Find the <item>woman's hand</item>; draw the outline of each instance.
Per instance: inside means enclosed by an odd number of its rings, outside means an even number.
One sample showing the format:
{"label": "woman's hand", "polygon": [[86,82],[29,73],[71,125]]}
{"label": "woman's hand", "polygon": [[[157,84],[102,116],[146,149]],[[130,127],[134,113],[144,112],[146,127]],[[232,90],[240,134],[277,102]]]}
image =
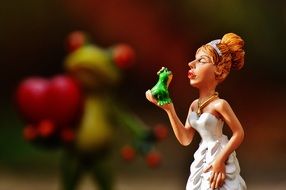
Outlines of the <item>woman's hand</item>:
{"label": "woman's hand", "polygon": [[212,173],[209,180],[210,181],[210,185],[211,189],[214,189],[222,186],[226,177],[225,168],[225,163],[221,161],[217,160],[216,159],[213,163],[204,170],[204,173],[211,171],[212,171]]}
{"label": "woman's hand", "polygon": [[152,96],[151,91],[152,90],[147,90],[145,94],[147,99],[148,100],[153,103],[157,105],[158,105],[157,102],[157,100]]}
{"label": "woman's hand", "polygon": [[160,106],[158,104],[157,100],[152,96],[151,91],[152,90],[147,90],[145,94],[147,99],[148,100],[156,105],[161,108],[165,110],[166,111],[168,111],[172,108],[173,104],[171,103]]}

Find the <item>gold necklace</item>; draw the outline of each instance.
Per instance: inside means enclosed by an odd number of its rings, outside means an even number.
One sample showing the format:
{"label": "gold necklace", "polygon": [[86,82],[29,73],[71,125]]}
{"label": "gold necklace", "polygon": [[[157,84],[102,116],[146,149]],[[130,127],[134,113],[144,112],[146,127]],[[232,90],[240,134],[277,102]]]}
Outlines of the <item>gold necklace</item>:
{"label": "gold necklace", "polygon": [[201,103],[200,99],[199,101],[198,99],[198,107],[197,112],[196,112],[199,117],[202,113],[202,109],[205,107],[212,101],[216,98],[217,98],[219,94],[220,93],[216,92],[212,95],[208,98],[208,99]]}

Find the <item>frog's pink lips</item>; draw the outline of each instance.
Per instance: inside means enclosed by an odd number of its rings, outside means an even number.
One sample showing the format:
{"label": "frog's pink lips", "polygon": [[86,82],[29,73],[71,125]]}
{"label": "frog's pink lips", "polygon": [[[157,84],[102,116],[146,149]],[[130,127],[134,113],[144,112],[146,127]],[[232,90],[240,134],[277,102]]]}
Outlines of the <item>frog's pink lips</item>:
{"label": "frog's pink lips", "polygon": [[191,79],[195,79],[196,77],[196,75],[195,75],[193,70],[189,70],[188,73],[188,78]]}

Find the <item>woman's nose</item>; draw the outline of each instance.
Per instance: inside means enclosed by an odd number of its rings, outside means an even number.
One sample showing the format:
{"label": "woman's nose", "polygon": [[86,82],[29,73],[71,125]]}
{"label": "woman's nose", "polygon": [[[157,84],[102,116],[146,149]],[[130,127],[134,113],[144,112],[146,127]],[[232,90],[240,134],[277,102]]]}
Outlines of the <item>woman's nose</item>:
{"label": "woman's nose", "polygon": [[191,68],[195,68],[195,60],[190,62],[189,61],[188,66]]}

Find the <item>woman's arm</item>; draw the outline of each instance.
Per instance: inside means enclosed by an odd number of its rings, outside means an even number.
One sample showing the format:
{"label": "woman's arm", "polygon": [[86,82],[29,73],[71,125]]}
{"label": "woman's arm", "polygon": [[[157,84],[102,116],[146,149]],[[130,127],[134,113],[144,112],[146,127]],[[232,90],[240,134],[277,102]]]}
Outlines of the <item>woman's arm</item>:
{"label": "woman's arm", "polygon": [[216,159],[221,161],[224,162],[228,159],[229,155],[237,149],[242,142],[244,138],[244,131],[241,124],[233,111],[227,101],[223,100],[220,100],[218,104],[216,104],[216,110],[222,117],[225,122],[230,128],[232,132],[232,136],[227,144],[224,148],[220,153]]}
{"label": "woman's arm", "polygon": [[[184,145],[185,146],[189,145],[192,141],[194,134],[195,131],[194,130],[186,120],[186,122],[185,127],[180,120],[177,115],[173,104],[171,103],[160,106],[158,107],[160,107],[164,110],[165,110],[168,116],[173,130],[176,137],[180,144]],[[156,99],[153,97],[149,89],[146,93],[146,98],[151,102],[157,105],[158,106]]]}
{"label": "woman's arm", "polygon": [[244,131],[238,119],[228,103],[224,100],[220,99],[216,104],[215,102],[215,110],[218,112],[225,122],[230,128],[232,132],[232,136],[229,141],[224,148],[218,155],[213,163],[207,168],[206,168],[204,172],[206,172],[210,170],[212,170],[212,174],[210,178],[210,182],[211,186],[212,189],[216,188],[222,185],[224,181],[226,176],[225,173],[225,163],[232,152],[234,152],[239,146],[243,140],[244,136]]}
{"label": "woman's arm", "polygon": [[178,117],[174,108],[173,104],[170,104],[170,108],[165,110],[168,115],[169,119],[175,135],[177,139],[183,146],[187,146],[188,145],[192,142],[195,131],[190,125],[187,118],[185,125],[184,126]]}

